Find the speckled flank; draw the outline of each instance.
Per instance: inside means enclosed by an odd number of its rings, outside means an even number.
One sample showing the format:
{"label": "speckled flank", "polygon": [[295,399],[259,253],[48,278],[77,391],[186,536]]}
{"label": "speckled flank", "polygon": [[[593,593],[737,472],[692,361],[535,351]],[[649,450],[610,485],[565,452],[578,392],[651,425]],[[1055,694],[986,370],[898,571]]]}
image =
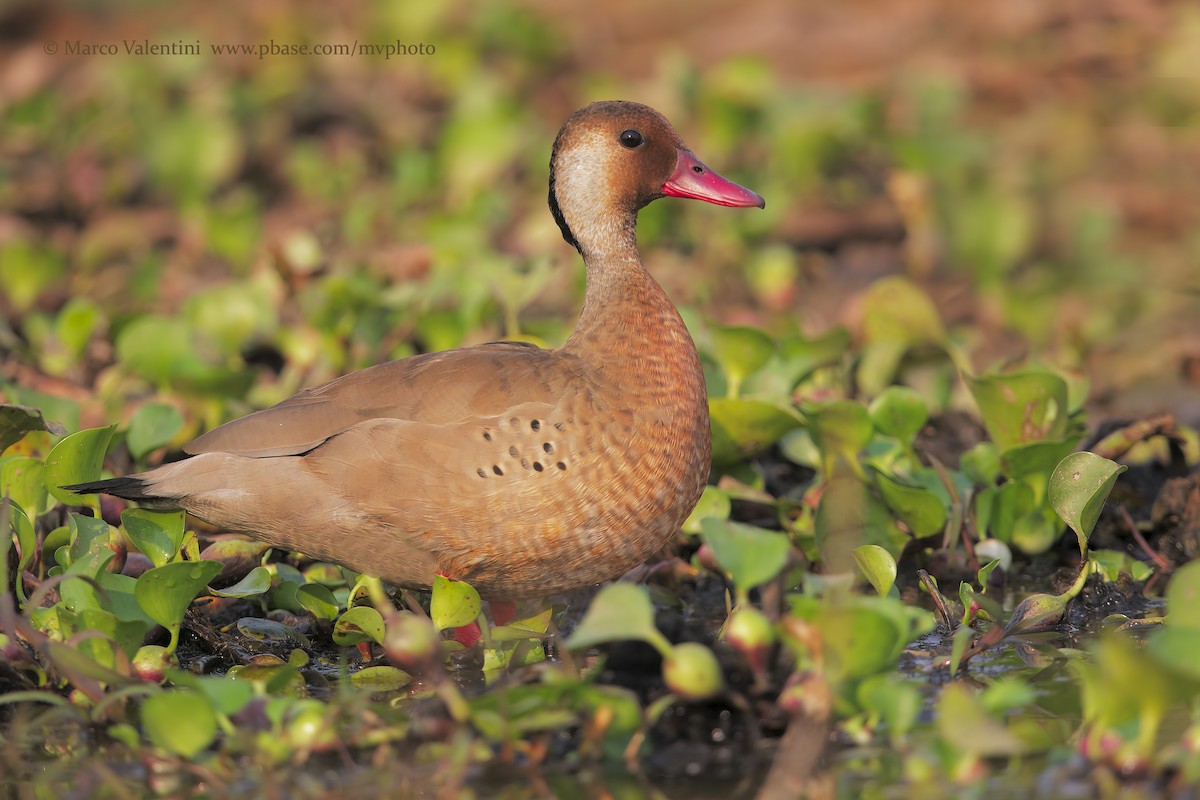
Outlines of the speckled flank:
{"label": "speckled flank", "polygon": [[187,448],[196,456],[123,481],[165,498],[220,526],[248,531],[271,544],[341,563],[396,583],[424,587],[438,573],[472,581],[484,595],[503,597],[545,595],[611,579],[652,556],[669,541],[694,506],[708,477],[711,445],[704,379],[695,346],[671,301],[643,267],[635,241],[636,211],[661,195],[684,144],[659,113],[636,103],[600,103],[573,114],[556,139],[551,169],[551,207],[566,237],[583,254],[589,284],[577,329],[559,350],[544,350],[522,343],[494,343],[405,359],[354,373],[206,434]]}

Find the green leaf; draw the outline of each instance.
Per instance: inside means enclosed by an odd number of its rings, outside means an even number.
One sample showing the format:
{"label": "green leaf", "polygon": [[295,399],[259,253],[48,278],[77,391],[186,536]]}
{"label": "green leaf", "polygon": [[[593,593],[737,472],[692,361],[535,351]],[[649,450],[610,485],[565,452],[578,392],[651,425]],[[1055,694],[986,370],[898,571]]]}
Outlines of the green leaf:
{"label": "green leaf", "polygon": [[1025,480],[1040,491],[1050,475],[1063,458],[1074,451],[1077,440],[1077,436],[1063,439],[1032,442],[1014,446],[1003,453],[1000,460],[1003,474],[1011,481]]}
{"label": "green leaf", "polygon": [[217,730],[217,718],[212,704],[208,698],[191,691],[173,691],[151,696],[144,701],[141,708],[142,725],[151,743],[173,754],[189,759],[193,758],[210,745],[215,738]]}
{"label": "green leaf", "polygon": [[114,654],[110,642],[116,644],[128,656],[132,657],[141,646],[145,635],[152,625],[139,620],[128,621],[119,619],[115,613],[98,608],[91,608],[80,611],[79,619],[83,628],[103,633],[106,639],[88,639],[80,643],[81,648],[97,661],[110,668],[115,668]]}
{"label": "green leaf", "polygon": [[20,455],[15,455],[0,458],[0,494],[7,494],[24,509],[35,517],[47,510],[49,494],[46,488],[44,476],[44,465],[41,459]]}
{"label": "green leaf", "polygon": [[1038,700],[1038,693],[1026,680],[1015,675],[1004,675],[997,678],[990,683],[979,696],[980,703],[985,710],[993,714],[1001,714],[1008,711],[1019,711],[1033,705]]}
{"label": "green leaf", "polygon": [[259,565],[252,570],[238,582],[222,589],[208,589],[212,594],[220,597],[237,598],[243,598],[256,596],[264,594],[270,589],[272,577],[270,571]]}
{"label": "green leaf", "polygon": [[367,641],[373,641],[381,645],[384,641],[385,629],[384,621],[376,609],[368,606],[357,606],[349,609],[338,618],[334,625],[332,639],[338,646],[352,646]]}
{"label": "green leaf", "polygon": [[[24,587],[24,580],[16,576],[21,576],[37,553],[36,531],[32,522],[23,509],[7,500],[9,526],[16,537],[16,541],[20,549],[20,554],[13,582],[23,603],[27,599]],[[4,558],[4,566],[0,568],[0,574],[4,574],[8,564],[8,549],[11,545],[11,536],[0,527],[0,536],[4,543],[0,548],[0,558]],[[0,591],[7,591],[9,585],[6,580],[5,585],[0,585]],[[0,503],[4,503],[7,499],[0,496]]]}
{"label": "green leaf", "polygon": [[1025,598],[1014,610],[1005,628],[1006,635],[1011,636],[1041,630],[1054,625],[1060,620],[1070,599],[1067,595],[1053,595],[1042,593],[1035,593]]}
{"label": "green leaf", "polygon": [[1183,628],[1200,630],[1200,561],[1191,561],[1183,566],[1173,574],[1166,589],[1167,611],[1167,624],[1175,628]]}
{"label": "green leaf", "polygon": [[1158,663],[1196,682],[1200,682],[1200,629],[1189,627],[1166,627],[1154,632],[1147,643],[1147,650]]}
{"label": "green leaf", "polygon": [[[864,603],[826,608],[817,623],[822,633],[830,674],[841,680],[866,677],[892,668],[897,654],[907,642],[907,628],[898,624],[898,619],[879,607]],[[862,598],[877,602],[883,598]]]}
{"label": "green leaf", "polygon": [[350,675],[350,683],[356,688],[372,692],[395,692],[411,683],[412,677],[407,673],[395,667],[384,665],[367,667]]}
{"label": "green leaf", "polygon": [[184,686],[203,694],[218,713],[227,716],[237,713],[247,706],[254,697],[254,689],[250,683],[229,678],[206,675],[198,675],[182,669],[168,669],[167,674],[168,681],[177,686]]}
{"label": "green leaf", "polygon": [[868,411],[875,428],[883,434],[894,437],[907,444],[911,443],[928,419],[928,411],[924,399],[913,389],[901,386],[890,386],[877,396],[870,405]]}
{"label": "green leaf", "polygon": [[852,550],[854,559],[858,567],[880,596],[886,596],[893,587],[897,573],[897,566],[894,558],[887,550],[877,545],[862,545]]}
{"label": "green leaf", "polygon": [[723,691],[725,684],[724,677],[718,661],[712,651],[704,645],[696,642],[683,642],[672,647],[669,655],[663,660],[662,669],[665,684],[670,691],[686,699],[698,701],[708,699]]}
{"label": "green leaf", "polygon": [[710,546],[717,561],[738,590],[747,591],[776,577],[787,563],[791,550],[790,542],[784,533],[764,529],[741,523],[708,517],[700,521],[704,540]]}
{"label": "green leaf", "polygon": [[43,292],[53,286],[61,286],[67,269],[64,253],[60,248],[49,243],[36,243],[19,234],[8,236],[0,249],[0,284],[4,287],[7,307],[22,312],[28,311]]}
{"label": "green leaf", "polygon": [[56,671],[65,676],[84,676],[108,684],[110,688],[126,686],[137,680],[105,667],[77,646],[55,641],[49,641],[40,646],[46,650],[47,661],[55,665]]}
{"label": "green leaf", "polygon": [[861,707],[877,715],[887,728],[889,739],[894,744],[898,744],[912,729],[917,722],[922,706],[922,692],[916,683],[898,679],[895,675],[881,674],[866,678],[859,685],[856,692],[858,703]]}
{"label": "green leaf", "polygon": [[900,276],[889,276],[875,282],[869,289],[863,301],[863,333],[865,341],[869,344],[884,342],[899,343],[909,346],[920,344],[938,344],[945,341],[946,334],[936,307],[926,293],[910,280]]}
{"label": "green leaf", "polygon": [[[643,717],[642,707],[636,694],[623,687],[598,684],[583,684],[579,690],[579,704],[591,712],[594,718],[600,714],[612,721],[603,731],[605,756],[615,763],[620,761],[631,738],[642,725]],[[635,792],[630,799],[637,797]]]}
{"label": "green leaf", "polygon": [[849,332],[844,328],[834,328],[815,339],[809,340],[797,333],[786,336],[777,343],[777,352],[760,368],[746,378],[739,389],[743,395],[756,397],[789,399],[795,387],[818,368],[836,363],[842,359],[849,347]]}
{"label": "green leaf", "polygon": [[790,461],[798,465],[818,470],[823,466],[820,451],[813,442],[811,432],[805,428],[797,428],[783,436],[779,443],[779,448],[782,455]]}
{"label": "green leaf", "polygon": [[730,396],[735,397],[739,394],[740,387],[746,377],[763,367],[775,352],[775,342],[764,332],[756,328],[741,326],[726,327],[710,323],[709,330],[713,346],[713,354],[727,377]]}
{"label": "green leaf", "polygon": [[596,595],[579,625],[565,644],[572,651],[615,641],[641,640],[651,644],[666,658],[672,647],[654,625],[654,613],[647,590],[643,587],[627,583],[614,583],[606,586]]}
{"label": "green leaf", "polygon": [[297,629],[274,620],[255,617],[243,617],[237,621],[236,626],[238,633],[248,638],[256,641],[279,646],[286,646],[310,647],[311,643],[307,637]]}
{"label": "green leaf", "polygon": [[979,443],[963,454],[960,460],[960,466],[963,472],[974,485],[987,487],[995,483],[1000,471],[1000,457],[995,445],[990,442],[984,441]]}
{"label": "green leaf", "polygon": [[1019,755],[1027,749],[1026,745],[1001,722],[987,713],[978,700],[964,685],[952,683],[943,688],[934,717],[942,740],[975,755],[993,757]]}
{"label": "green leaf", "polygon": [[[1002,559],[997,557],[983,565],[977,572],[976,581],[983,590],[986,590],[990,576],[995,569],[1002,564]],[[983,555],[978,553],[978,546],[977,545],[977,555]]]}
{"label": "green leaf", "polygon": [[874,426],[866,408],[859,403],[848,400],[835,400],[808,411],[808,426],[814,443],[821,452],[828,478],[835,457],[841,457],[853,468],[858,468],[858,455],[866,446],[874,433]]}
{"label": "green leaf", "polygon": [[126,575],[110,573],[102,569],[96,576],[96,580],[107,593],[109,605],[106,607],[115,614],[120,621],[138,623],[148,628],[153,626],[154,622],[144,611],[136,600],[136,591],[137,579]]}
{"label": "green leaf", "polygon": [[79,431],[64,438],[53,447],[46,459],[45,477],[47,488],[55,499],[67,505],[81,505],[86,503],[86,497],[60,487],[96,480],[100,477],[104,457],[116,426],[109,426]]}
{"label": "green leaf", "polygon": [[331,590],[322,584],[314,583],[306,583],[298,588],[296,595],[300,604],[318,619],[323,620],[332,620],[336,618],[339,610],[338,604]]}
{"label": "green leaf", "polygon": [[1057,515],[1074,530],[1079,538],[1081,552],[1086,553],[1086,544],[1118,475],[1128,468],[1092,453],[1084,451],[1073,453],[1062,460],[1051,475],[1048,487],[1048,498]]}
{"label": "green leaf", "polygon": [[1011,542],[1026,555],[1034,555],[1046,552],[1061,536],[1063,529],[1062,524],[1051,509],[1043,508],[1037,508],[1014,518],[1011,533]]}
{"label": "green leaf", "polygon": [[924,488],[908,486],[897,481],[882,472],[875,472],[876,483],[886,504],[908,527],[918,537],[926,537],[941,531],[945,525],[947,516],[946,506],[936,494]]}
{"label": "green leaf", "polygon": [[147,379],[164,386],[211,391],[224,391],[234,394],[244,391],[253,380],[253,373],[248,371],[235,371],[222,363],[210,362],[200,355],[215,350],[210,338],[183,319],[144,314],[122,328],[115,341],[118,360],[129,369]]}
{"label": "green leaf", "polygon": [[765,401],[726,397],[709,399],[710,421],[713,439],[713,463],[719,465],[727,465],[750,457],[772,445],[788,432],[801,426],[803,422],[792,408]]}
{"label": "green leaf", "polygon": [[87,554],[101,552],[112,556],[109,546],[111,534],[111,527],[104,520],[73,512],[69,515],[68,523],[71,534],[69,550],[70,559],[72,563],[82,560]]}
{"label": "green leaf", "polygon": [[143,405],[136,411],[130,420],[126,443],[132,455],[139,460],[151,451],[169,443],[184,425],[184,417],[176,407],[165,403],[151,402]]}
{"label": "green leaf", "polygon": [[171,561],[178,553],[185,534],[185,512],[181,510],[175,511],[158,511],[142,508],[134,508],[123,511],[121,515],[122,525],[133,544],[157,566],[161,566]]}
{"label": "green leaf", "polygon": [[954,631],[952,639],[951,652],[949,658],[950,670],[950,674],[953,678],[961,665],[962,657],[966,649],[968,644],[974,636],[974,629],[966,625],[959,625]]}
{"label": "green leaf", "polygon": [[0,453],[23,438],[28,433],[34,431],[48,431],[58,436],[64,436],[66,432],[61,425],[46,421],[39,409],[23,405],[5,403],[0,405]]}
{"label": "green leaf", "polygon": [[495,626],[491,628],[490,633],[493,642],[512,641],[527,639],[539,639],[545,636],[548,630],[552,615],[553,609],[548,608],[530,617],[515,621],[503,626]]}
{"label": "green leaf", "polygon": [[150,618],[168,629],[180,624],[189,605],[213,578],[221,572],[223,566],[217,562],[203,561],[199,562],[175,562],[152,568],[137,579],[135,594],[136,600]]}
{"label": "green leaf", "polygon": [[55,321],[55,333],[59,341],[67,349],[65,354],[72,360],[63,367],[74,363],[81,356],[100,320],[101,312],[96,303],[86,296],[75,296],[62,308]]}
{"label": "green leaf", "polygon": [[989,375],[977,378],[967,377],[966,382],[975,399],[990,437],[1001,454],[1018,445],[1050,439],[1062,439],[1066,433],[1069,413],[1067,384],[1058,374],[1045,371],[1028,371],[997,375]]}
{"label": "green leaf", "polygon": [[228,574],[244,574],[261,565],[262,557],[271,547],[265,543],[253,540],[237,538],[227,538],[210,543],[199,555],[200,560],[209,560],[221,562]]}
{"label": "green leaf", "polygon": [[829,573],[850,572],[855,568],[852,552],[854,548],[867,544],[879,545],[897,557],[909,537],[900,531],[893,515],[868,486],[855,478],[843,475],[825,484],[814,518],[816,540],[824,570]]}
{"label": "green leaf", "polygon": [[697,534],[701,532],[701,520],[705,517],[713,517],[719,519],[727,519],[731,510],[731,499],[727,492],[715,486],[706,485],[701,497],[696,506],[681,526],[684,533]]}
{"label": "green leaf", "polygon": [[856,375],[860,389],[869,396],[879,394],[892,382],[906,354],[915,347],[924,346],[945,347],[946,335],[936,307],[927,295],[911,281],[903,277],[893,276],[876,281],[869,289],[863,301],[863,335],[864,341]]}
{"label": "green leaf", "polygon": [[430,608],[431,619],[438,630],[465,626],[476,620],[481,612],[482,604],[478,593],[469,583],[453,580],[439,575],[434,578]]}

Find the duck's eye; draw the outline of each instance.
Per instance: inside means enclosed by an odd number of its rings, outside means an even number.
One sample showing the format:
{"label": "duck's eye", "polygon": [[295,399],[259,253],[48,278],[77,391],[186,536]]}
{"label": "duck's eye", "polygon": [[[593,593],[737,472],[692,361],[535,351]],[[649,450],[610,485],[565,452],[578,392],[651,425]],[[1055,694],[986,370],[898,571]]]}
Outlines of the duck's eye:
{"label": "duck's eye", "polygon": [[627,129],[620,134],[619,138],[622,145],[627,148],[633,149],[643,144],[644,140],[642,135],[639,131],[631,129]]}

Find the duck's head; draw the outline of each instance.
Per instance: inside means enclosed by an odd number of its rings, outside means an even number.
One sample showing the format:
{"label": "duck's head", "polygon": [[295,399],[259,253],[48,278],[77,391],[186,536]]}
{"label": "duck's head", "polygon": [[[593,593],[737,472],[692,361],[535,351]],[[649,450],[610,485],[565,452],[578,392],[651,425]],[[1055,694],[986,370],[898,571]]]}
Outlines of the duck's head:
{"label": "duck's head", "polygon": [[556,137],[551,158],[549,205],[566,241],[585,254],[605,249],[609,243],[631,242],[638,209],[663,196],[691,198],[726,206],[764,208],[765,202],[761,196],[724,178],[707,168],[687,147],[664,116],[646,105],[625,101],[603,101],[590,104],[570,116]]}

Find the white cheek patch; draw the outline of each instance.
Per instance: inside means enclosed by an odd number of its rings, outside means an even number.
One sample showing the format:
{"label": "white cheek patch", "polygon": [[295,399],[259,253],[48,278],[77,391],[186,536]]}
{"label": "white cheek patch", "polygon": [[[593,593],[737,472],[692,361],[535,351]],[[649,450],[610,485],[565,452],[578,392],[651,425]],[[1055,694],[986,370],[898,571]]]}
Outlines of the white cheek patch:
{"label": "white cheek patch", "polygon": [[557,199],[564,218],[577,240],[584,239],[594,240],[614,233],[608,229],[614,227],[614,215],[602,203],[611,196],[607,152],[610,146],[601,132],[589,132],[572,142],[569,149],[558,154],[555,170]]}

